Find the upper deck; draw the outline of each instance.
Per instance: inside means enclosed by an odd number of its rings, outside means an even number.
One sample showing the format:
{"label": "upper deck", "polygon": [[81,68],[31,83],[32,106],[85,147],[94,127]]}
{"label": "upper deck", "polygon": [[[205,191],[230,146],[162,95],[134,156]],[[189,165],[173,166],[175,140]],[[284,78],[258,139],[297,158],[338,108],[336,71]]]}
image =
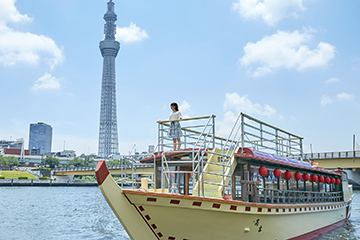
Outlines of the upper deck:
{"label": "upper deck", "polygon": [[313,166],[308,162],[301,159],[292,159],[287,156],[295,155],[302,156],[302,137],[293,134],[258,120],[245,114],[240,113],[228,137],[224,138],[215,135],[215,116],[176,120],[181,122],[183,134],[182,139],[182,149],[175,151],[168,150],[173,146],[172,139],[168,137],[169,121],[158,121],[158,141],[157,152],[140,160],[141,163],[152,163],[155,169],[150,179],[150,188],[143,186],[148,191],[155,191],[160,188],[162,192],[166,191],[175,192],[180,194],[207,197],[224,198],[249,202],[274,203],[305,203],[342,201],[344,197],[343,192],[347,182],[346,175],[341,171],[330,171]]}

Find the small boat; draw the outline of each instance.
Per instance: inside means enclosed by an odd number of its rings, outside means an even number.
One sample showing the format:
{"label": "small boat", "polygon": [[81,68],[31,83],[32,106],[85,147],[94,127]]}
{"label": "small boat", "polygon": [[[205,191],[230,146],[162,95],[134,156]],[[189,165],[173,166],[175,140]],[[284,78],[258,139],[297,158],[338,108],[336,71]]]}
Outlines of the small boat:
{"label": "small boat", "polygon": [[[124,189],[115,182],[107,168],[104,160],[98,162],[95,172],[99,187],[106,200],[132,240],[150,240],[154,239],[181,240],[222,239],[262,240],[309,239],[338,227],[345,223],[350,216],[353,195],[352,186],[348,184],[346,172],[340,169],[326,170],[302,160],[302,138],[258,120],[243,113],[240,113],[227,139],[215,136],[215,115],[181,120],[189,124],[183,127],[184,149],[176,151],[167,151],[166,146],[172,147],[172,141],[166,136],[170,121],[159,121],[158,151],[134,163],[132,179],[137,180],[131,189]],[[145,163],[149,171],[136,172],[140,165]],[[195,124],[195,120],[204,120],[204,124]],[[203,130],[199,131],[193,129],[200,126]]]}

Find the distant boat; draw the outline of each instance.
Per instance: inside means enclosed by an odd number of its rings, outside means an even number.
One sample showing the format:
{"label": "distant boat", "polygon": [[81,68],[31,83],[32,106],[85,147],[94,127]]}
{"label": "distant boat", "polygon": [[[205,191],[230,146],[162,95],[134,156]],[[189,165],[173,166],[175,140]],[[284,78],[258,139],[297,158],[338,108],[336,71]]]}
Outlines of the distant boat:
{"label": "distant boat", "polygon": [[[181,240],[219,239],[226,240],[240,239],[244,240],[295,239],[301,240],[308,239],[340,226],[350,217],[353,194],[347,178],[346,172],[342,170],[330,171],[311,166],[309,163],[249,148],[243,147],[244,139],[230,141],[228,137],[227,142],[232,142],[235,146],[223,145],[226,149],[210,148],[192,148],[175,151],[160,151],[140,161],[144,163],[154,163],[153,189],[148,187],[148,178],[142,178],[140,189],[123,189],[114,180],[108,170],[104,161],[99,161],[95,171],[99,187],[111,208],[132,240],[150,240],[154,239]],[[239,114],[253,120],[265,124],[244,114]],[[194,181],[193,187],[189,183],[189,178]],[[242,136],[246,135],[244,130]]]}

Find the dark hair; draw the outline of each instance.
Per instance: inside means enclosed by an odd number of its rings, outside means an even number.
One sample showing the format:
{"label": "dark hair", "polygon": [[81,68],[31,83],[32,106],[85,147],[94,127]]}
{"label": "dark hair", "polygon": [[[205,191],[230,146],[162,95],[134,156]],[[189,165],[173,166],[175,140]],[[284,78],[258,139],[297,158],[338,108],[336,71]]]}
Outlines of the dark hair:
{"label": "dark hair", "polygon": [[176,111],[179,111],[178,106],[178,104],[174,102],[173,103],[172,102],[170,106],[174,106]]}

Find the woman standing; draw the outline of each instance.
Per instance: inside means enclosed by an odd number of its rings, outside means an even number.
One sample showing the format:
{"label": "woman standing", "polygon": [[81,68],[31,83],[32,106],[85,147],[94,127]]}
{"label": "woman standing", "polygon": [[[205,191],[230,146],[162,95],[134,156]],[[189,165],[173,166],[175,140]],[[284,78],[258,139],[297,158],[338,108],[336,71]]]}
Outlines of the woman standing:
{"label": "woman standing", "polygon": [[178,120],[182,119],[181,114],[178,108],[178,104],[174,102],[170,104],[170,106],[173,112],[170,114],[169,119],[171,121],[170,124],[170,128],[168,134],[169,137],[173,138],[173,147],[175,151],[180,149],[181,144],[181,140],[180,137],[182,136],[182,132],[180,122],[178,121],[172,121],[174,120]]}

